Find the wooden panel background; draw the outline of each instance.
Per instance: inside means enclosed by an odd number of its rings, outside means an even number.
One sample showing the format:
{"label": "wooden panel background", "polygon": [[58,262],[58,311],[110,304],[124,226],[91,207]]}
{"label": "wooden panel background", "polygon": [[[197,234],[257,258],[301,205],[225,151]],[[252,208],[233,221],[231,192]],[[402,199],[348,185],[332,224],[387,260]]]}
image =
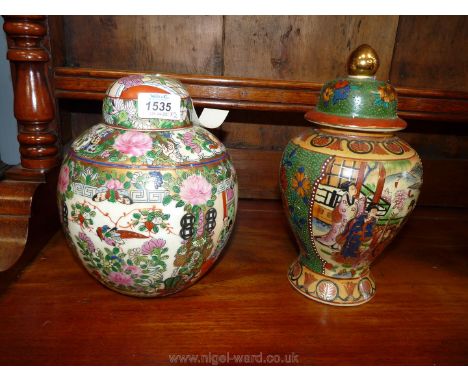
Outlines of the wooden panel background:
{"label": "wooden panel background", "polygon": [[401,16],[396,39],[390,78],[391,82],[399,86],[438,88],[450,90],[468,90],[468,55],[467,51],[468,41],[468,16]]}
{"label": "wooden panel background", "polygon": [[[377,76],[381,79],[390,79],[394,85],[449,90],[468,91],[468,55],[465,48],[468,44],[468,24],[466,16],[254,16],[133,16],[129,17],[113,16],[66,16],[58,22],[56,17],[51,17],[52,50],[56,47],[55,62],[67,66],[195,74],[218,75],[322,82],[345,74],[345,65],[349,52],[362,43],[369,43],[378,51],[382,64]],[[241,198],[278,198],[277,175],[281,152],[289,139],[310,127],[301,113],[262,112],[234,110],[217,134],[229,149],[239,173]],[[468,132],[464,124],[410,120],[408,129],[400,133],[421,155],[426,170],[421,205],[468,206],[468,200],[464,196],[468,183],[462,175],[468,173]],[[100,120],[100,102],[61,100],[60,105],[64,137],[74,136]]]}
{"label": "wooden panel background", "polygon": [[378,48],[381,65],[378,76],[383,79],[388,78],[393,49],[398,23],[398,16],[383,17],[378,16],[227,16],[225,20],[224,75],[250,77],[324,82],[333,78],[346,74],[346,60],[350,52],[360,44],[366,43]]}
{"label": "wooden panel background", "polygon": [[66,66],[75,66],[114,69],[131,68],[137,70],[148,70],[184,73],[221,75],[223,70],[223,16],[218,16],[65,16],[64,21],[64,30],[66,42]]}

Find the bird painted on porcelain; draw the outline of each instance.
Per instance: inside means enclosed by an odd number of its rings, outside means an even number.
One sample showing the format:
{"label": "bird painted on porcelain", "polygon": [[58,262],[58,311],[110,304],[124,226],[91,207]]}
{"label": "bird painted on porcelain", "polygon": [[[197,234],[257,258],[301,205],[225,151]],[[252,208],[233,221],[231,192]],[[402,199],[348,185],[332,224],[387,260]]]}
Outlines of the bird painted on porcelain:
{"label": "bird painted on porcelain", "polygon": [[103,241],[112,246],[124,244],[124,239],[138,238],[142,239],[143,238],[148,238],[150,237],[136,232],[124,230],[118,230],[117,227],[111,228],[107,225],[102,225],[104,226],[96,228],[96,232],[101,241]]}

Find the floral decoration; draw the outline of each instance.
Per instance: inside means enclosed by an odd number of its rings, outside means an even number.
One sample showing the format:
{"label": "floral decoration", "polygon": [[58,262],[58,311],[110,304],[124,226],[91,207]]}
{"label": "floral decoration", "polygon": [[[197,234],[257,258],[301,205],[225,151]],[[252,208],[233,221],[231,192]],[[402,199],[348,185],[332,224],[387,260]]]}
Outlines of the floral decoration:
{"label": "floral decoration", "polygon": [[141,132],[135,131],[130,131],[118,136],[115,141],[114,148],[125,154],[133,156],[140,156],[146,154],[152,147],[152,141],[151,137],[147,134]]}
{"label": "floral decoration", "polygon": [[292,186],[299,196],[302,198],[310,191],[311,187],[309,179],[305,176],[304,169],[304,167],[300,167],[291,182]]}
{"label": "floral decoration", "polygon": [[389,84],[384,84],[386,85],[378,87],[380,98],[383,102],[387,104],[396,100],[396,93],[393,87]]}
{"label": "floral decoration", "polygon": [[192,205],[198,205],[206,203],[210,199],[212,186],[210,184],[203,176],[199,175],[192,175],[185,179],[182,183],[180,190],[180,196],[183,201]]}
{"label": "floral decoration", "polygon": [[328,104],[330,100],[333,96],[334,92],[334,90],[332,87],[328,87],[323,91],[322,96],[325,106],[328,106]]}
{"label": "floral decoration", "polygon": [[[197,280],[215,261],[231,233],[237,206],[237,177],[223,146],[214,135],[198,126],[190,126],[190,110],[194,108],[187,92],[180,83],[154,76],[136,75],[119,80],[111,86],[103,103],[103,114],[105,122],[94,126],[76,139],[69,154],[65,157],[59,177],[57,193],[65,235],[88,271],[102,283],[122,293],[141,296],[157,296],[176,292]],[[138,100],[125,98],[130,92],[123,94],[123,90],[143,84],[160,87],[181,97],[181,119],[177,121],[138,117]]]}

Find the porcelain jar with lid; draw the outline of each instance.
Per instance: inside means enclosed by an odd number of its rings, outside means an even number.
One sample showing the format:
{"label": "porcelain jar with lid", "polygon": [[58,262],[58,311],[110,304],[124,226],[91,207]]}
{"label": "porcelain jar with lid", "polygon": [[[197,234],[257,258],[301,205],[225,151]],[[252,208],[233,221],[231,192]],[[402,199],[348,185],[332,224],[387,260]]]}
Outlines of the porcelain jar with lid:
{"label": "porcelain jar with lid", "polygon": [[280,185],[285,211],[300,248],[299,256],[289,269],[288,278],[295,289],[307,297],[323,303],[341,306],[358,305],[369,301],[375,294],[375,281],[368,267],[391,241],[404,224],[416,203],[422,182],[422,164],[416,152],[393,132],[404,129],[406,123],[396,115],[397,96],[393,87],[388,83],[376,80],[374,76],[378,68],[379,60],[374,50],[367,45],[362,45],[352,53],[348,62],[348,76],[327,82],[321,90],[316,108],[306,114],[305,118],[316,125],[313,130],[291,140],[284,151],[280,171]]}
{"label": "porcelain jar with lid", "polygon": [[63,228],[72,249],[92,276],[111,289],[124,294],[146,297],[164,296],[188,287],[205,274],[218,258],[231,233],[236,214],[238,193],[236,173],[224,146],[215,136],[198,125],[190,96],[180,82],[157,75],[132,75],[118,80],[109,87],[103,102],[103,122],[92,127],[74,141],[62,164],[58,185],[58,200]]}

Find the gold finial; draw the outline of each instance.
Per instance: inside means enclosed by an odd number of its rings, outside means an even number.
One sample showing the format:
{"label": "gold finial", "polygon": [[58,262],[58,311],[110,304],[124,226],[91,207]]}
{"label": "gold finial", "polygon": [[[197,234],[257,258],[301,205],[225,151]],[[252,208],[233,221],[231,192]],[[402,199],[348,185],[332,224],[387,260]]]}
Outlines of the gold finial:
{"label": "gold finial", "polygon": [[361,45],[352,52],[348,60],[347,66],[349,75],[370,76],[374,76],[378,69],[380,64],[378,55],[373,48],[366,44]]}

